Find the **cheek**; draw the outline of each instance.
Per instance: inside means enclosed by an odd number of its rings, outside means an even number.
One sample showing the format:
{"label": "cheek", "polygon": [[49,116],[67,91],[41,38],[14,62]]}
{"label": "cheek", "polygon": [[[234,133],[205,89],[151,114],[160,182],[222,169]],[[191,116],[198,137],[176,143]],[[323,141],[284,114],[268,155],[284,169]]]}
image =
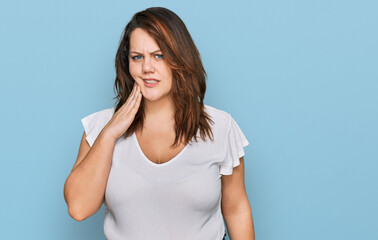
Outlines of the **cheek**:
{"label": "cheek", "polygon": [[166,64],[163,69],[165,77],[168,79],[169,79],[169,82],[171,85],[172,81],[172,71]]}
{"label": "cheek", "polygon": [[172,72],[168,72],[167,77],[168,77],[170,86],[172,86],[173,82],[173,79]]}
{"label": "cheek", "polygon": [[136,65],[130,63],[129,66],[129,72],[131,76],[135,79],[136,79],[137,73],[136,75],[137,71],[137,66],[134,66]]}

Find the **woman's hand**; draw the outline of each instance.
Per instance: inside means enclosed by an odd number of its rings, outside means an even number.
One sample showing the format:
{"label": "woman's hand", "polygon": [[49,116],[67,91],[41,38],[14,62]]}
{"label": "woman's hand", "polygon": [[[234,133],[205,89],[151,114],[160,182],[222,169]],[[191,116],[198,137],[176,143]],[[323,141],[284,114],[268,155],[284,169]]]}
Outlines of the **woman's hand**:
{"label": "woman's hand", "polygon": [[133,121],[136,114],[139,108],[142,97],[142,93],[140,91],[140,87],[135,81],[134,83],[133,89],[125,103],[121,107],[112,117],[105,127],[107,132],[110,136],[114,137],[115,140],[124,134],[129,127]]}

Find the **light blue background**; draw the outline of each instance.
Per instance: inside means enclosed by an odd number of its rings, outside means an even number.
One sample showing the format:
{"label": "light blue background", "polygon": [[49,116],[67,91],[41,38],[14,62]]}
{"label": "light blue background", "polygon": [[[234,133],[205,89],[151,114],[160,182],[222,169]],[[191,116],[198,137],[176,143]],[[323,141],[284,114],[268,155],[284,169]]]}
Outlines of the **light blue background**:
{"label": "light blue background", "polygon": [[247,192],[251,204],[256,235],[258,240],[378,239],[378,45],[378,1],[357,0],[353,1],[329,0],[317,1],[301,0],[279,1],[151,1],[41,1],[1,1],[0,6],[0,59],[1,133],[1,221],[1,239],[79,239],[103,239],[103,206],[99,212],[82,222],[77,222],[69,216],[63,194],[64,183],[74,163],[83,131],[80,119],[93,112],[113,106],[114,56],[124,27],[134,13],[152,6],[164,6],[176,12],[186,24],[201,54],[208,77],[206,103],[231,113],[250,142],[245,155]]}

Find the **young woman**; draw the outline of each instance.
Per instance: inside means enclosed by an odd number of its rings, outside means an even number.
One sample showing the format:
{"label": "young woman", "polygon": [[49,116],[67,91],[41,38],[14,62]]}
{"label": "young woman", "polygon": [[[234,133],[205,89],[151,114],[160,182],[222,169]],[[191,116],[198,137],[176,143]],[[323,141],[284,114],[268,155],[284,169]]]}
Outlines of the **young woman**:
{"label": "young woman", "polygon": [[254,232],[252,215],[244,184],[244,147],[249,144],[241,130],[230,114],[203,103],[206,86],[206,74],[198,51],[185,25],[177,15],[166,8],[154,7],[135,14],[125,28],[116,57],[116,71],[115,88],[117,92],[117,106],[93,113],[81,119],[84,129],[77,159],[65,183],[64,194],[70,215],[79,222],[94,214],[105,204],[104,231],[106,238],[110,240],[152,240],[176,240],[180,239],[217,240],[225,239],[225,221],[230,237],[234,240],[254,240]]}

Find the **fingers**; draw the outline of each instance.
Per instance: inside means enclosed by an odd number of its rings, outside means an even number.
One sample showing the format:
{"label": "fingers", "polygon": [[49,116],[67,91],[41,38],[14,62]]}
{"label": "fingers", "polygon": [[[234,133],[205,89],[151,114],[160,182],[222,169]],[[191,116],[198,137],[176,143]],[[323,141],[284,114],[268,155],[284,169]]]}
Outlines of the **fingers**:
{"label": "fingers", "polygon": [[136,114],[139,108],[141,101],[142,97],[142,93],[140,92],[139,92],[135,101],[135,103],[131,110],[134,115]]}
{"label": "fingers", "polygon": [[132,95],[132,100],[135,100],[140,91],[140,89],[139,85],[135,82],[133,91],[131,95]]}
{"label": "fingers", "polygon": [[134,97],[135,91],[136,93],[137,86],[136,82],[135,82],[132,90],[128,98],[129,102],[131,102],[131,101]]}
{"label": "fingers", "polygon": [[135,82],[134,83],[133,88],[128,97],[125,103],[123,104],[124,108],[127,108],[135,97],[136,97],[136,93],[139,92],[138,87],[139,89],[139,85]]}
{"label": "fingers", "polygon": [[131,101],[135,101],[140,91],[139,87],[140,86],[135,83],[136,87],[133,89],[133,93],[131,94],[132,96]]}
{"label": "fingers", "polygon": [[112,124],[114,127],[114,132],[119,132],[114,135],[118,137],[117,138],[129,128],[131,123],[133,122],[136,114],[139,108],[142,97],[142,93],[141,93],[139,85],[135,82],[134,83],[133,88],[128,97],[126,101],[119,110],[121,110],[116,112],[112,118]]}
{"label": "fingers", "polygon": [[133,97],[130,103],[131,107],[132,108],[133,108],[138,100],[138,97],[142,97],[140,96],[142,95],[140,91],[139,86],[137,86],[136,90],[133,95]]}
{"label": "fingers", "polygon": [[126,106],[128,106],[131,100],[132,96],[133,93],[135,88],[135,83],[133,87],[133,88],[125,102],[122,106],[121,108],[126,108]]}
{"label": "fingers", "polygon": [[[128,99],[128,102],[125,108],[126,108],[126,112],[130,112],[133,108],[138,99],[138,96],[141,95],[140,89],[139,85],[135,84],[134,87],[135,87],[130,95]],[[140,100],[142,96],[140,96],[139,102]]]}

